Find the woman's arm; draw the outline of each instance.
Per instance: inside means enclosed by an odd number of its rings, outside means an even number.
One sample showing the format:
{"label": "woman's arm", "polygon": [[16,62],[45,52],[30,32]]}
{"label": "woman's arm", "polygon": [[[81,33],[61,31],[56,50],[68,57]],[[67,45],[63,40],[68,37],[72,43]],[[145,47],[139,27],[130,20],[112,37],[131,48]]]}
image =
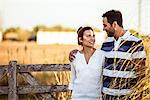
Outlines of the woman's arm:
{"label": "woman's arm", "polygon": [[75,67],[73,63],[73,62],[70,63],[71,67],[71,77],[69,85],[69,90],[73,90],[74,82],[74,81],[76,78],[76,72]]}

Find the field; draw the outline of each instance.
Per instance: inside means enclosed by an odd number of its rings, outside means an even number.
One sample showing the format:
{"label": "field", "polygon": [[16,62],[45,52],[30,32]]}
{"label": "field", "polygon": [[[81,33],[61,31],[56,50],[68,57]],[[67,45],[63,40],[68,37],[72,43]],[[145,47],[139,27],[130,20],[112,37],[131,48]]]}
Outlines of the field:
{"label": "field", "polygon": [[[72,49],[79,48],[77,45],[61,45],[57,44],[49,45],[38,45],[34,42],[13,42],[3,42],[1,43],[0,44],[0,63],[1,65],[8,64],[10,60],[17,60],[18,64],[62,64],[69,63],[68,56],[69,53]],[[69,84],[70,74],[69,72],[34,72],[36,73],[32,73],[35,78],[36,79],[37,79],[39,83],[43,85],[52,84]],[[63,97],[69,93],[60,93],[59,100],[62,100],[62,97],[64,100],[68,97]],[[20,75],[18,83],[21,84],[26,84],[26,82]],[[7,84],[7,79],[5,76],[4,78],[0,80],[0,84]],[[27,99],[24,99],[24,96],[22,100],[29,100],[29,98],[34,98],[33,100],[36,98],[32,93]],[[1,99],[5,97],[0,97],[0,99]],[[21,96],[20,98],[22,98]]]}
{"label": "field", "polygon": [[1,43],[0,44],[0,59],[0,64],[9,64],[7,63],[11,60],[16,60],[21,64],[43,64],[60,63],[69,63],[68,59],[68,55],[69,51],[73,49],[78,48],[78,46],[76,45],[61,45],[57,44],[51,45],[38,45],[34,42],[20,42],[3,42]]}
{"label": "field", "polygon": [[[62,45],[58,44],[46,45],[38,45],[34,42],[11,42],[4,42],[0,43],[0,64],[8,64],[10,60],[17,60],[19,64],[60,64],[69,63],[68,56],[69,52],[74,49],[77,48],[79,48],[79,46],[75,45]],[[69,84],[70,74],[69,72],[39,72],[37,73],[32,73],[37,80],[38,80],[40,84]],[[137,91],[135,94],[141,89],[144,91],[146,90],[145,94],[144,95],[143,100],[145,100],[145,98],[150,98],[150,94],[148,94],[150,90],[150,74],[150,70],[149,66],[150,62],[149,56],[150,58],[150,51],[149,47],[150,40],[149,38],[145,38],[144,40],[144,44],[146,49],[147,55],[147,68],[146,72],[147,76],[141,83],[143,83],[137,87]],[[59,100],[66,100],[68,94],[70,93],[60,93],[59,96],[60,97]],[[19,82],[20,84],[24,84],[25,82],[25,80],[21,79],[21,76]],[[8,82],[4,82],[2,81],[6,81],[5,77],[4,79],[0,81],[0,82],[5,84]],[[35,96],[31,94],[32,96],[29,95],[29,97],[35,98],[33,97]],[[27,99],[22,99],[25,100],[29,100],[29,98]],[[143,87],[139,87],[142,86],[143,86]],[[43,79],[44,77],[44,81]],[[144,84],[144,86],[142,85]],[[144,87],[144,89],[142,88]]]}

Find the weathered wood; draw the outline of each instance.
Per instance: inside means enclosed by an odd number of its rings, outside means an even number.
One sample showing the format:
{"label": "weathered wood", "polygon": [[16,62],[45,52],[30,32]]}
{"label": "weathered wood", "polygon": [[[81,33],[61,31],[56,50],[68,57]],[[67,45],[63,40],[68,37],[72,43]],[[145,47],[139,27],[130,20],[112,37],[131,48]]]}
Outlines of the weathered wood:
{"label": "weathered wood", "polygon": [[8,94],[8,86],[0,86],[0,95],[3,94]]}
{"label": "weathered wood", "polygon": [[0,74],[4,72],[5,71],[7,71],[8,67],[8,65],[0,65]]}
{"label": "weathered wood", "polygon": [[7,68],[9,67],[0,67],[0,75],[4,73],[6,70],[7,72]]}
{"label": "weathered wood", "polygon": [[18,89],[18,94],[22,94],[35,93],[43,93],[58,92],[65,92],[69,91],[68,88],[68,86],[66,85],[45,85],[47,86],[41,85],[43,86],[38,85],[34,86],[29,85],[27,86],[19,86]]}
{"label": "weathered wood", "polygon": [[[32,86],[39,85],[38,81],[36,81],[31,73],[22,73],[20,74],[24,76],[25,79],[26,77],[27,82]],[[41,97],[45,99],[46,100],[50,100],[51,99],[52,100],[52,96],[49,94],[40,94],[42,95],[38,95],[38,98],[41,100],[42,100]]]}
{"label": "weathered wood", "polygon": [[[37,93],[43,93],[58,92],[65,92],[69,91],[68,88],[68,86],[66,85],[38,85],[34,86],[29,85],[25,86],[18,86],[17,90],[18,92],[18,94],[22,94]],[[6,86],[0,86],[0,94],[8,94],[8,87]]]}
{"label": "weathered wood", "polygon": [[38,71],[70,71],[70,65],[68,64],[39,64],[27,65],[23,65],[19,64],[21,65],[17,65],[18,71],[21,72],[32,72],[35,71],[33,72]]}
{"label": "weathered wood", "polygon": [[53,98],[51,94],[43,94],[44,96],[44,100],[57,100]]}
{"label": "weathered wood", "polygon": [[[43,71],[70,71],[70,65],[68,64],[34,64],[30,65],[20,64],[18,64],[18,66],[16,61],[10,61],[9,65],[0,65],[0,78],[6,74],[8,73],[8,86],[0,86],[0,94],[8,94],[8,100],[18,100],[18,94],[28,94],[33,93],[38,94],[38,97],[43,97],[41,98],[43,99],[39,98],[41,99],[38,98],[38,100],[52,100],[56,100],[56,98],[54,99],[52,95],[49,93],[56,92],[65,92],[69,91],[67,85],[52,85],[40,86],[38,82],[39,81],[36,81],[30,72]],[[26,80],[30,85],[22,86],[17,86],[17,84],[16,75],[19,71],[19,74],[23,75]]]}
{"label": "weathered wood", "polygon": [[39,84],[38,81],[36,81],[31,73],[20,73],[22,76],[23,74],[23,76],[30,85],[38,85]]}
{"label": "weathered wood", "polygon": [[7,71],[8,67],[8,64],[7,67],[5,66],[6,67],[0,66],[0,79],[7,74],[8,70]]}
{"label": "weathered wood", "polygon": [[9,89],[8,92],[9,90],[8,96],[8,100],[17,100],[18,99],[17,95],[17,91],[16,86],[17,85],[16,78],[16,66],[17,62],[15,61],[10,61],[8,69],[8,85]]}

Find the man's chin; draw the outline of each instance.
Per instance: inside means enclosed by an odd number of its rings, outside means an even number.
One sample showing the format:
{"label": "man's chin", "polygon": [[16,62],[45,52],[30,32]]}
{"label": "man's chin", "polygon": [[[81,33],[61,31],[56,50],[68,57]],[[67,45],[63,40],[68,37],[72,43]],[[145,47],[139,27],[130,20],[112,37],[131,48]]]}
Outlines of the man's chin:
{"label": "man's chin", "polygon": [[107,32],[107,36],[109,37],[113,37],[113,33]]}

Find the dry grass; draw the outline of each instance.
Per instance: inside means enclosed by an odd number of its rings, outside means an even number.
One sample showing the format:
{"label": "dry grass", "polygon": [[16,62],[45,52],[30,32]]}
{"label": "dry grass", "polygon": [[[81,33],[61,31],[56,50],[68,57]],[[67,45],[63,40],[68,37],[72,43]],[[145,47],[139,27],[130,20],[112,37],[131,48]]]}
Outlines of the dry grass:
{"label": "dry grass", "polygon": [[[17,60],[19,64],[48,64],[57,63],[55,64],[64,63],[69,63],[68,59],[68,55],[71,50],[76,48],[80,48],[76,45],[57,45],[59,44],[51,45],[38,45],[35,43],[34,42],[28,43],[6,42],[2,42],[4,43],[0,43],[0,64],[8,64],[10,60]],[[146,72],[142,72],[145,73],[146,73],[146,75],[141,81],[137,83],[136,88],[135,87],[136,91],[131,95],[133,96],[133,100],[137,100],[138,94],[141,94],[142,92],[142,100],[146,100],[150,99],[150,58],[150,48],[149,50],[150,44],[150,38],[145,38],[143,39],[146,50],[147,56],[147,61],[146,65],[147,67]],[[41,84],[69,84],[70,74],[69,72],[40,72],[38,73],[32,73],[39,82]],[[70,94],[71,93],[60,93],[55,96],[59,96],[59,100],[66,100]],[[24,80],[20,80],[20,83],[24,83],[25,82]],[[5,78],[3,81],[6,80]],[[21,77],[20,75],[19,77]],[[43,79],[44,77],[44,81]]]}
{"label": "dry grass", "polygon": [[142,97],[141,100],[150,100],[150,37],[145,37],[144,39],[143,37],[143,41],[145,48],[147,57],[145,58],[147,58],[146,61],[146,70],[143,72],[141,73],[145,73],[145,77],[138,82],[135,87],[134,87],[136,91],[130,95],[133,96],[132,100],[138,100],[140,99],[137,97],[141,96]]}
{"label": "dry grass", "polygon": [[7,63],[11,60],[16,60],[21,64],[43,64],[60,63],[69,63],[68,58],[68,53],[73,49],[78,48],[78,46],[76,45],[60,45],[56,44],[52,45],[38,45],[34,42],[18,42],[4,42],[0,43],[0,49],[0,64],[9,64]]}
{"label": "dry grass", "polygon": [[[60,64],[69,63],[68,56],[69,52],[73,49],[78,48],[78,46],[76,45],[60,45],[56,44],[52,45],[37,45],[36,43],[32,42],[28,43],[14,42],[3,42],[1,43],[0,44],[0,64],[8,64],[10,60],[17,60],[19,64]],[[37,79],[39,83],[43,85],[52,84],[62,84],[66,85],[69,83],[70,77],[70,72],[35,72],[33,73],[32,73],[35,78],[36,79]],[[59,96],[59,100],[65,100],[69,98],[70,92],[62,93],[64,92],[55,94],[58,98]],[[18,75],[19,80],[18,81],[19,84],[27,84],[27,83],[21,75]],[[7,84],[7,77],[5,76],[0,82],[0,84]],[[31,95],[26,97],[30,98],[31,96],[34,97],[36,96],[33,94],[32,94]]]}

